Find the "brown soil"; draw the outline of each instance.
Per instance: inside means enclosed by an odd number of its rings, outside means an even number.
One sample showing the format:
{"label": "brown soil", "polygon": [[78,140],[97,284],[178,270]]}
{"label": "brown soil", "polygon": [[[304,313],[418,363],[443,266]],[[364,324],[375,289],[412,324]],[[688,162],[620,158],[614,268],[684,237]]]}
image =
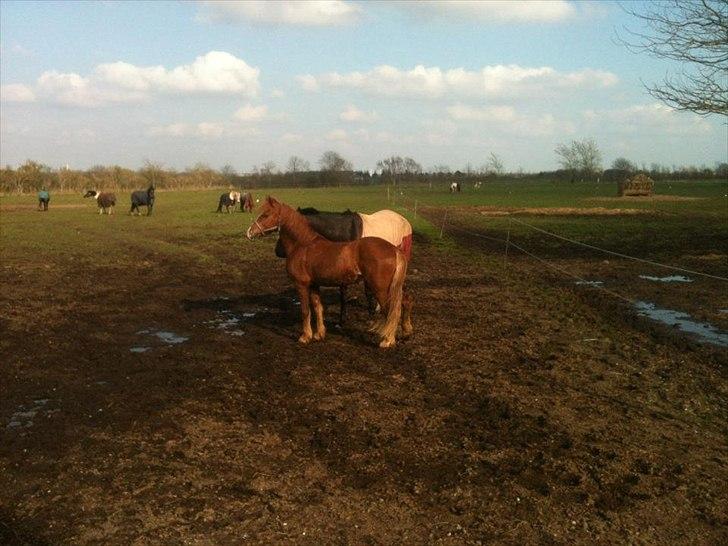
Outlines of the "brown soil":
{"label": "brown soil", "polygon": [[[245,286],[231,286],[225,267],[202,270],[183,261],[163,262],[150,253],[125,266],[13,263],[0,270],[3,371],[0,380],[0,543],[37,544],[596,544],[719,544],[728,542],[728,451],[726,447],[726,374],[722,354],[648,328],[616,304],[544,279],[541,268],[526,265],[508,274],[497,259],[468,251],[477,241],[460,238],[461,250],[441,250],[418,238],[409,286],[415,298],[415,336],[387,352],[374,347],[364,333],[365,311],[355,306],[350,327],[340,331],[334,325],[336,292],[329,291],[329,337],[305,348],[295,342],[299,313],[280,261],[270,258],[251,265]],[[222,312],[257,314],[243,320],[241,337],[214,327]],[[151,328],[172,331],[190,339],[174,346],[139,332]],[[152,346],[146,353],[130,352],[135,346]]]}

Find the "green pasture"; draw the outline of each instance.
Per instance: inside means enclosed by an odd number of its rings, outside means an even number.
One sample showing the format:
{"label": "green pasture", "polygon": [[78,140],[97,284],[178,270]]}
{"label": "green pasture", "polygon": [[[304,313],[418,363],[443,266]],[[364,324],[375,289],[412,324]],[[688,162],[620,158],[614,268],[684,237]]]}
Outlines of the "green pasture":
{"label": "green pasture", "polygon": [[[719,181],[661,182],[657,184],[657,195],[697,198],[693,200],[600,200],[616,194],[615,184],[512,181],[484,183],[479,189],[466,185],[460,194],[451,194],[445,185],[379,186],[293,189],[275,189],[270,192],[277,198],[294,206],[314,206],[324,210],[349,209],[366,212],[392,207],[409,217],[416,230],[439,241],[440,221],[447,208],[449,223],[471,228],[495,237],[505,237],[509,231],[514,241],[532,245],[545,255],[558,251],[565,244],[512,221],[506,216],[486,216],[468,207],[547,207],[645,209],[650,213],[617,216],[516,214],[516,218],[546,230],[609,249],[652,259],[680,259],[707,254],[725,254],[728,246],[728,183]],[[249,245],[245,253],[233,252],[236,246],[246,244],[244,233],[253,218],[249,213],[219,214],[215,212],[221,189],[200,191],[158,191],[153,216],[128,216],[128,194],[117,194],[119,203],[113,216],[98,216],[95,201],[73,194],[54,194],[48,212],[37,212],[35,195],[0,196],[0,240],[5,260],[28,260],[34,255],[73,261],[134,260],[140,251],[186,258],[201,265],[216,263],[227,251],[238,260],[257,256]],[[728,265],[724,259],[707,264],[715,274],[727,274]],[[255,198],[263,199],[266,190],[254,190]],[[414,217],[415,203],[420,213]]]}

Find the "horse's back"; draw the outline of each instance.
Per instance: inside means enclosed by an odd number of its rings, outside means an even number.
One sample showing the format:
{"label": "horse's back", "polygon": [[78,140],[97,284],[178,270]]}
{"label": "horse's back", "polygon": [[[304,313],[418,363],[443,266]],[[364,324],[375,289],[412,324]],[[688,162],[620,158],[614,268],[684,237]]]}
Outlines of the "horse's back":
{"label": "horse's back", "polygon": [[366,214],[358,213],[362,220],[362,237],[378,237],[402,249],[409,260],[411,253],[412,227],[408,220],[401,215],[391,210],[386,209],[370,214]]}

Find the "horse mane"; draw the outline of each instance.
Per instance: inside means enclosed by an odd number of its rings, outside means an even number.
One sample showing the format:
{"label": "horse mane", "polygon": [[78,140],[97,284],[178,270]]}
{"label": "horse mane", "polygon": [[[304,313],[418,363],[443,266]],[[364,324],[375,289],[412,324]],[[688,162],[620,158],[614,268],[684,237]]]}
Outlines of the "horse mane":
{"label": "horse mane", "polygon": [[[286,230],[290,231],[294,238],[303,244],[308,244],[308,241],[321,237],[310,225],[303,214],[297,210],[282,202],[278,202],[279,210],[279,221],[282,229],[284,226]],[[271,211],[271,206],[267,200],[263,206],[262,211]]]}

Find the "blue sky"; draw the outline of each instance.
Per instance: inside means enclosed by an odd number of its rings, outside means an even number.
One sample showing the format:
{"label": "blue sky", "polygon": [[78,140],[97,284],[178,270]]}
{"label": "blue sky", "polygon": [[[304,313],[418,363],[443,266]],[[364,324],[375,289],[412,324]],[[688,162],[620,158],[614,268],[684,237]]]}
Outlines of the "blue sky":
{"label": "blue sky", "polygon": [[680,67],[628,51],[614,39],[624,26],[639,31],[638,22],[611,2],[350,2],[333,0],[326,2],[0,2],[0,162],[17,166],[29,157],[55,167],[66,164],[80,168],[110,163],[136,168],[147,158],[180,169],[202,162],[217,168],[227,164],[243,172],[270,160],[283,169],[291,154],[305,158],[315,167],[324,150],[337,150],[358,168],[373,169],[378,159],[394,154],[413,157],[425,167],[479,168],[493,151],[501,157],[507,170],[549,170],[557,167],[556,144],[593,137],[603,152],[605,168],[619,155],[643,164],[712,166],[728,157],[728,138],[724,119],[674,112],[646,94],[640,81],[651,82]]}

